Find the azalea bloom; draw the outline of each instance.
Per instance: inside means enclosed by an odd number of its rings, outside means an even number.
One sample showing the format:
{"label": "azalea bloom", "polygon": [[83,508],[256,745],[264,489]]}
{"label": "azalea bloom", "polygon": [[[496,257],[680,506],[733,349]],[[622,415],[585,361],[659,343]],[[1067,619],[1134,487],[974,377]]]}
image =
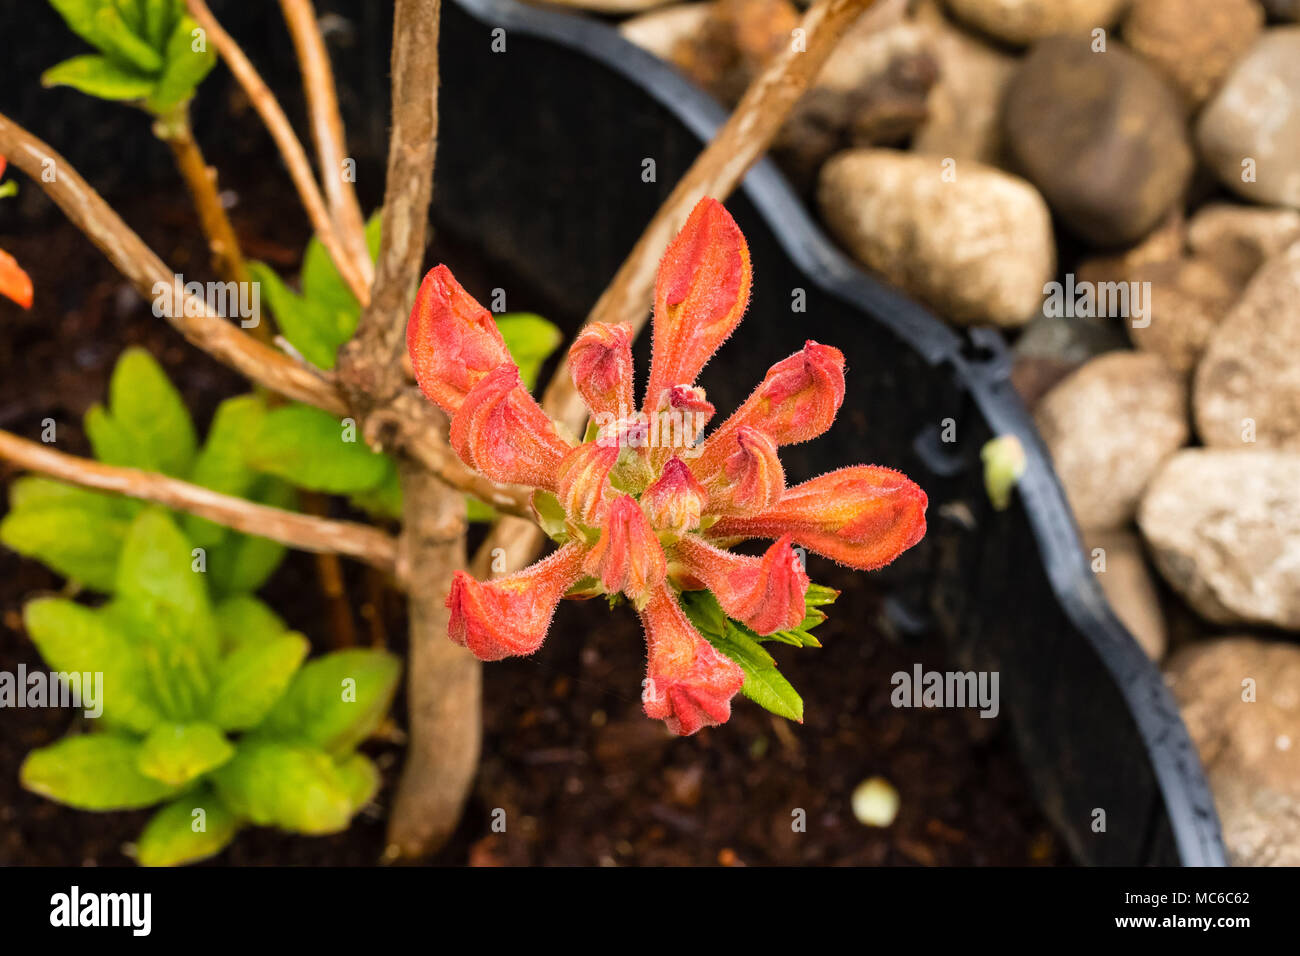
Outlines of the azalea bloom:
{"label": "azalea bloom", "polygon": [[[645,712],[682,736],[727,720],[743,671],[702,637],[679,605],[680,590],[708,588],[726,614],[761,635],[799,627],[809,580],[795,545],[864,571],[885,565],[924,536],[927,495],[896,470],[854,465],[788,488],[777,449],[817,437],[829,428],[845,396],[842,352],[814,341],[775,365],[747,401],[701,440],[701,431],[715,411],[694,379],[738,325],[748,302],[752,272],[745,238],[720,202],[702,199],[663,256],[655,288],[652,365],[642,407],[633,409],[632,332],[626,325],[587,325],[567,354],[574,383],[594,421],[583,444],[563,435],[522,384],[493,318],[440,264],[424,278],[408,326],[408,348],[422,392],[450,416],[450,443],[463,461],[494,481],[529,485],[537,519],[561,544],[552,554],[523,571],[484,583],[457,571],[447,599],[450,638],[486,661],[532,653],[542,644],[558,602],[566,596],[625,595],[642,619],[648,641],[648,668],[642,696]],[[725,548],[752,537],[774,540],[761,558],[732,553]]]}
{"label": "azalea bloom", "polygon": [[[33,286],[30,278],[11,255],[0,249],[0,294],[12,300],[24,308],[30,308],[33,298]],[[5,156],[0,156],[0,177],[2,177],[7,163]],[[9,194],[0,190],[0,195]]]}

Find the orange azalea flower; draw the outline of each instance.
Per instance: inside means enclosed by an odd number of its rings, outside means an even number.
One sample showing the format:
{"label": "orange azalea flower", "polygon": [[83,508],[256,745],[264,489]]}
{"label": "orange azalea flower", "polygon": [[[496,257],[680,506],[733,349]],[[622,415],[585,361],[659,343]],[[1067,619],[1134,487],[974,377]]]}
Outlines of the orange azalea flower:
{"label": "orange azalea flower", "polygon": [[[33,299],[33,287],[31,279],[11,255],[0,249],[0,293],[26,309],[30,309]],[[2,177],[7,163],[5,156],[0,156],[0,177]]]}
{"label": "orange azalea flower", "polygon": [[[490,313],[465,292],[444,265],[424,279],[408,327],[408,345],[420,388],[451,417],[450,442],[463,461],[494,480],[531,485],[535,511],[566,516],[559,550],[523,571],[485,583],[457,571],[448,598],[450,638],[486,660],[534,652],[545,637],[556,606],[567,593],[624,595],[640,614],[648,639],[648,666],[643,695],[644,711],[681,735],[725,722],[744,678],[739,667],[700,635],[678,603],[680,590],[708,588],[726,614],[761,635],[796,628],[804,617],[808,580],[795,544],[860,570],[880,567],[920,540],[925,530],[926,495],[915,483],[889,468],[855,465],[788,488],[777,449],[817,437],[829,428],[844,398],[844,357],[837,349],[813,342],[773,367],[750,398],[701,443],[699,433],[715,410],[693,380],[738,325],[748,302],[752,271],[744,236],[720,202],[702,199],[663,257],[656,284],[652,365],[642,410],[633,410],[631,331],[624,325],[589,325],[568,352],[574,382],[599,428],[592,440],[576,445],[562,435],[523,385]],[[753,537],[775,539],[761,558],[730,553],[725,546]]]}

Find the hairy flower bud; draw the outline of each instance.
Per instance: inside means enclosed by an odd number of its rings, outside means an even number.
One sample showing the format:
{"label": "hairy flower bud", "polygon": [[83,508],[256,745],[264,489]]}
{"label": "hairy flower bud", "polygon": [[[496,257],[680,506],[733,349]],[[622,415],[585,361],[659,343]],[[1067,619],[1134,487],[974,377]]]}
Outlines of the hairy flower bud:
{"label": "hairy flower bud", "polygon": [[899,472],[879,466],[856,466],[837,470],[788,489],[775,506],[758,514],[724,517],[708,529],[708,537],[715,541],[732,541],[755,537],[774,538],[788,534],[797,544],[858,570],[872,570],[887,564],[920,540],[925,533],[927,497],[922,489]]}
{"label": "hairy flower bud", "polygon": [[420,287],[407,325],[407,344],[417,382],[425,395],[451,416],[457,412],[466,396],[485,375],[512,359],[491,313],[462,288],[445,265],[438,265],[426,275]]}
{"label": "hairy flower bud", "polygon": [[635,499],[628,495],[622,495],[611,501],[606,509],[599,539],[591,548],[584,563],[584,572],[598,579],[607,594],[623,593],[638,606],[643,603],[649,590],[663,581],[666,574],[666,561],[660,544],[644,513]]}
{"label": "hairy flower bud", "polygon": [[645,406],[652,409],[662,391],[676,384],[691,384],[715,351],[738,325],[749,300],[751,265],[747,243],[733,219],[718,201],[706,197],[695,206],[679,234],[671,241],[660,264],[655,291],[653,325],[653,356]]}
{"label": "hairy flower bud", "polygon": [[523,386],[516,365],[507,361],[483,377],[466,396],[451,422],[450,443],[461,459],[494,481],[526,484],[554,491],[560,463],[572,448],[557,434],[553,423]]}
{"label": "hairy flower bud", "polygon": [[590,527],[599,527],[610,489],[608,482],[609,474],[619,457],[620,449],[614,445],[602,445],[596,442],[588,442],[571,450],[560,464],[557,479],[557,494],[569,519],[577,524]]}
{"label": "hairy flower bud", "polygon": [[739,666],[716,651],[695,629],[680,607],[672,590],[662,584],[652,590],[648,601],[640,613],[647,634],[648,664],[642,697],[644,710],[648,717],[664,720],[671,732],[684,736],[693,734],[703,727],[725,723],[730,717],[730,700],[741,688],[745,677]]}
{"label": "hairy flower bud", "polygon": [[706,493],[680,458],[672,457],[666,463],[659,477],[643,492],[641,504],[653,528],[679,537],[698,527]]}
{"label": "hairy flower bud", "polygon": [[[709,514],[748,514],[760,512],[776,504],[785,489],[784,471],[778,456],[775,442],[764,432],[742,425],[733,435],[734,446],[730,454],[722,457],[720,467],[704,482],[708,496],[705,512]],[[723,446],[719,443],[716,447],[721,451]]]}
{"label": "hairy flower bud", "polygon": [[449,635],[452,641],[466,647],[481,660],[496,660],[509,656],[531,654],[543,642],[556,606],[570,586],[580,577],[585,547],[569,543],[547,558],[518,573],[490,582],[479,582],[462,571],[456,571],[445,605],[450,610]]}
{"label": "hairy flower bud", "polygon": [[806,610],[805,601],[809,580],[801,560],[792,548],[790,538],[785,535],[770,546],[761,559],[740,555],[716,548],[693,536],[688,536],[674,545],[669,557],[686,575],[709,589],[728,616],[741,622],[760,635],[796,628],[804,619]]}
{"label": "hairy flower bud", "polygon": [[577,336],[568,353],[571,377],[577,389],[593,416],[627,417],[634,410],[633,383],[633,369],[631,349],[632,335],[630,327],[625,323],[616,324],[592,323],[585,326]]}

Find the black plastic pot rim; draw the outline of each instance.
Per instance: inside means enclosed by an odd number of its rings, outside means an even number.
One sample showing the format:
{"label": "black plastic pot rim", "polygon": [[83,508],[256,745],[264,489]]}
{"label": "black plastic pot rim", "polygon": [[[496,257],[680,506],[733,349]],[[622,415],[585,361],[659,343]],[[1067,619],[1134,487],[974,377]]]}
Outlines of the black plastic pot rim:
{"label": "black plastic pot rim", "polygon": [[[921,306],[867,275],[826,237],[770,158],[764,158],[747,174],[742,187],[792,261],[824,291],[874,316],[933,366],[947,366],[975,402],[995,434],[1017,436],[1026,453],[1026,470],[1017,485],[1053,592],[1070,619],[1086,637],[1119,687],[1147,748],[1182,862],[1189,866],[1222,866],[1227,864],[1217,814],[1194,746],[1159,670],[1117,618],[1090,569],[1071,510],[1031,416],[1009,382],[1010,363],[1003,338],[995,328],[976,328],[959,335]],[[707,142],[728,117],[725,109],[671,66],[596,19],[524,5],[514,0],[452,0],[481,22],[551,41],[597,61],[627,79],[677,117],[702,142]]]}

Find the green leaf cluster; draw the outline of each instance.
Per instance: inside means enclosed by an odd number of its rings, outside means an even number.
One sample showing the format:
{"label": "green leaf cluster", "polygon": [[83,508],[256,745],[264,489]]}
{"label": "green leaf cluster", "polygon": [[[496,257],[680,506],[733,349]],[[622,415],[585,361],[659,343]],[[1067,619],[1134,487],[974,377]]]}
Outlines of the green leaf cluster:
{"label": "green leaf cluster", "polygon": [[685,591],[680,596],[681,606],[690,620],[715,649],[735,662],[745,675],[741,693],[773,714],[801,722],[803,718],[803,700],[786,678],[779,672],[775,660],[761,644],[771,641],[799,647],[821,647],[820,642],[810,632],[827,618],[821,608],[834,602],[839,592],[821,585],[810,585],[805,598],[805,617],[796,629],[761,636],[739,622],[727,616],[712,593],[706,590]]}
{"label": "green leaf cluster", "polygon": [[215,64],[216,57],[199,25],[187,14],[184,0],[49,0],[71,30],[99,52],[76,56],[46,70],[41,79],[46,87],[64,85],[103,99],[137,103],[155,115],[164,116],[192,98],[199,84]]}
{"label": "green leaf cluster", "polygon": [[52,671],[102,674],[102,712],[94,732],[71,736],[28,754],[19,774],[25,788],[71,807],[97,811],[162,806],[147,823],[137,844],[137,859],[144,865],[176,865],[219,853],[245,824],[264,825],[307,834],[338,833],[374,794],[379,781],[375,766],[355,749],[384,718],[398,683],[399,662],[387,653],[362,649],[338,652],[304,663],[310,644],[248,593],[213,599],[206,575],[194,569],[192,541],[165,510],[146,506],[128,521],[110,601],[95,609],[63,598],[39,598],[25,605],[26,629]]}

